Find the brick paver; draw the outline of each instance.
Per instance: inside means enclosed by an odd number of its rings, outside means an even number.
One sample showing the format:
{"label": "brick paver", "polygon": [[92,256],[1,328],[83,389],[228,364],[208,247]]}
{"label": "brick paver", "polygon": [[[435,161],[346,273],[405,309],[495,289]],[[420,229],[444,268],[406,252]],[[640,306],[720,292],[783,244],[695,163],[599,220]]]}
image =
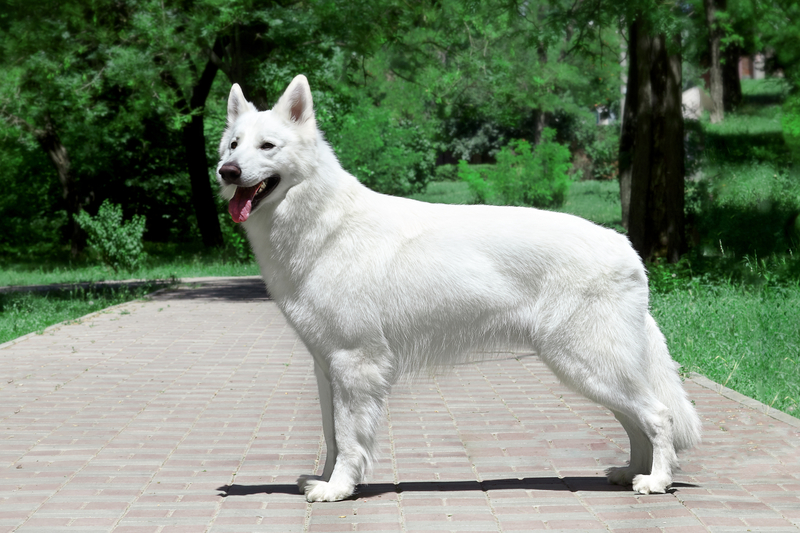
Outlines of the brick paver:
{"label": "brick paver", "polygon": [[396,385],[381,437],[383,459],[357,497],[344,502],[307,504],[293,483],[299,474],[319,472],[324,451],[311,359],[256,279],[242,278],[205,281],[123,305],[0,346],[0,533],[9,532],[279,532],[570,531],[665,532],[800,531],[800,422],[770,417],[758,403],[745,404],[734,394],[720,395],[702,377],[686,382],[705,423],[704,444],[682,456],[683,469],[671,494],[642,496],[606,483],[602,470],[626,461],[626,434],[608,412],[564,388],[533,354],[503,354],[456,368],[451,374]]}

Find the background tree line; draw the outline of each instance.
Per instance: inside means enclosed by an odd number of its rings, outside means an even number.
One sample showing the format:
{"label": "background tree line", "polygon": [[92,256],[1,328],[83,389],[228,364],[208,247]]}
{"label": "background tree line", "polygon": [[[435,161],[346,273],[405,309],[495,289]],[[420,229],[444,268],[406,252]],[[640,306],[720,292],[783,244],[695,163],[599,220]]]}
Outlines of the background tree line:
{"label": "background tree line", "polygon": [[[650,0],[618,1],[399,1],[109,0],[73,1],[11,0],[0,14],[0,158],[2,174],[0,251],[8,255],[59,254],[67,244],[72,255],[79,253],[84,240],[74,218],[80,211],[96,212],[105,198],[122,205],[126,216],[145,215],[147,240],[225,245],[238,237],[215,193],[213,170],[229,86],[235,81],[259,108],[269,108],[294,74],[305,73],[311,81],[319,123],[346,168],[375,190],[404,196],[417,192],[442,173],[436,162],[490,162],[515,139],[539,144],[546,129],[597,177],[619,177],[624,227],[643,258],[662,256],[676,262],[687,246],[685,223],[685,127],[681,112],[681,92],[707,70],[713,103],[712,121],[720,121],[742,98],[732,66],[741,54],[771,50],[769,69],[782,71],[796,85],[800,28],[798,7],[790,1],[712,0],[665,3]],[[787,137],[800,137],[800,97],[788,98],[784,122]],[[623,126],[597,127],[595,109],[619,114]]]}

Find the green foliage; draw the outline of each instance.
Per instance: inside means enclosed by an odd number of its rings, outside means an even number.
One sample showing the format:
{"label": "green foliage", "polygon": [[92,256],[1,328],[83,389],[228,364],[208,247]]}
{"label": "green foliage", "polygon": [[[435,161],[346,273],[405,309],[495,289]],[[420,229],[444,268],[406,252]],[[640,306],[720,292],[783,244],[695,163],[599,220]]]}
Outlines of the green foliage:
{"label": "green foliage", "polygon": [[617,176],[618,168],[619,136],[619,128],[612,126],[600,126],[597,130],[597,134],[591,142],[585,146],[585,152],[592,164],[590,177],[593,179],[612,179]]}
{"label": "green foliage", "polygon": [[800,93],[793,95],[785,101],[783,110],[782,125],[784,137],[787,145],[791,147],[795,154],[800,154]]}
{"label": "green foliage", "polygon": [[569,139],[572,145],[576,147],[576,155],[585,154],[586,160],[576,159],[575,172],[579,174],[579,179],[611,179],[616,177],[618,169],[619,129],[618,125],[597,125],[595,115],[588,113],[584,114],[560,116],[558,121],[560,137]]}
{"label": "green foliage", "polygon": [[378,107],[363,99],[343,120],[342,128],[331,137],[342,166],[356,176],[362,183],[379,192],[397,195],[408,195],[422,191],[433,176],[436,156],[435,146],[422,127],[406,120],[393,118],[389,109]]}
{"label": "green foliage", "polygon": [[92,217],[87,212],[83,211],[76,216],[76,220],[79,225],[88,235],[88,243],[102,261],[116,272],[121,269],[130,271],[139,267],[146,257],[143,246],[142,236],[144,232],[145,222],[145,216],[134,215],[128,222],[123,222],[122,207],[105,200],[101,205],[96,216]]}
{"label": "green foliage", "polygon": [[223,236],[225,253],[236,262],[244,264],[252,263],[255,259],[252,249],[240,224],[233,223],[229,214],[219,214],[220,225]]}
{"label": "green foliage", "polygon": [[489,203],[494,197],[494,191],[492,185],[488,179],[488,168],[479,169],[477,165],[470,165],[463,159],[458,162],[458,174],[462,181],[466,183],[472,196],[473,203],[482,204]]}
{"label": "green foliage", "polygon": [[571,183],[569,174],[571,167],[569,149],[555,141],[555,130],[545,128],[542,135],[542,140],[534,150],[526,140],[513,141],[497,155],[497,165],[486,167],[482,173],[477,169],[469,166],[462,160],[459,164],[459,175],[469,186],[475,198],[476,203],[500,203],[507,205],[549,207],[562,205]]}
{"label": "green foliage", "polygon": [[451,164],[443,164],[435,167],[435,171],[434,173],[435,177],[433,181],[452,181],[456,182],[459,181],[458,170],[458,166]]}
{"label": "green foliage", "polygon": [[[567,192],[564,204],[554,210],[579,216],[598,224],[613,228],[624,233],[621,223],[621,211],[618,182],[614,180],[586,180],[573,182]],[[414,195],[410,198],[433,203],[456,204],[465,204],[474,203],[475,196],[466,181],[453,182],[448,180],[439,182],[431,182],[424,193]],[[462,162],[468,172],[482,166],[476,165],[470,166]],[[478,176],[482,185],[486,183]]]}
{"label": "green foliage", "polygon": [[619,184],[617,180],[585,180],[573,182],[566,197],[564,204],[556,210],[579,216],[600,225],[612,228],[624,233],[621,218],[621,205],[619,191]]}

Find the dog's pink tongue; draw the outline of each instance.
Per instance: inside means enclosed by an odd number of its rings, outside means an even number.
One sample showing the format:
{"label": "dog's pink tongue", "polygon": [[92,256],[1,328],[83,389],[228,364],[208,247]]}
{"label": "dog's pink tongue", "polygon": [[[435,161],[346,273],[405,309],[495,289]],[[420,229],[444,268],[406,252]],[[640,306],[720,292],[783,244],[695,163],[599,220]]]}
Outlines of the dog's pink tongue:
{"label": "dog's pink tongue", "polygon": [[249,217],[252,206],[252,200],[255,195],[258,188],[258,185],[251,187],[237,187],[234,197],[229,201],[229,212],[234,222],[239,223],[244,221]]}

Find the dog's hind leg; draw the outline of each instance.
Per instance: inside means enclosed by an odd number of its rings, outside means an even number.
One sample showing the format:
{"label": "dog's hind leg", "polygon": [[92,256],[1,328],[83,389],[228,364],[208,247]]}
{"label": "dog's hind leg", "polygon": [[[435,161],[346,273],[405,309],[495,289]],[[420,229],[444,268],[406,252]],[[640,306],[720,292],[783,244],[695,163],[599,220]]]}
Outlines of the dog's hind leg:
{"label": "dog's hind leg", "polygon": [[615,413],[631,439],[631,460],[629,466],[607,471],[611,483],[632,484],[634,490],[643,493],[663,493],[672,482],[673,473],[678,464],[674,442],[672,416],[668,407],[660,401],[648,380],[641,354],[645,349],[639,339],[625,330],[619,321],[608,320],[592,331],[574,331],[573,342],[545,346],[541,354],[542,359],[564,383]]}
{"label": "dog's hind leg", "polygon": [[[631,381],[625,382],[621,375],[600,387],[583,386],[581,391],[589,398],[607,407],[614,412],[626,430],[631,441],[631,460],[629,466],[607,470],[609,482],[623,484],[632,483],[634,490],[644,494],[665,492],[672,482],[674,470],[679,466],[673,439],[673,424],[669,409],[657,399],[654,392],[646,385]],[[595,375],[589,382],[597,385],[599,376]],[[614,393],[609,393],[614,385],[619,386]]]}
{"label": "dog's hind leg", "polygon": [[626,416],[617,411],[612,411],[614,415],[626,431],[629,438],[631,455],[629,465],[625,467],[615,467],[605,470],[610,483],[620,485],[631,485],[635,476],[641,474],[650,474],[652,465],[653,455],[653,450],[651,442],[641,429]]}
{"label": "dog's hind leg", "polygon": [[352,495],[357,484],[363,481],[370,470],[377,453],[376,433],[384,415],[385,403],[390,387],[391,369],[361,350],[345,350],[336,352],[326,359],[329,372],[324,372],[321,368],[317,370],[318,384],[325,377],[327,382],[319,385],[321,402],[331,399],[329,412],[323,402],[323,425],[328,449],[323,477],[303,476],[298,479],[298,485],[305,494],[308,501],[339,501]]}

